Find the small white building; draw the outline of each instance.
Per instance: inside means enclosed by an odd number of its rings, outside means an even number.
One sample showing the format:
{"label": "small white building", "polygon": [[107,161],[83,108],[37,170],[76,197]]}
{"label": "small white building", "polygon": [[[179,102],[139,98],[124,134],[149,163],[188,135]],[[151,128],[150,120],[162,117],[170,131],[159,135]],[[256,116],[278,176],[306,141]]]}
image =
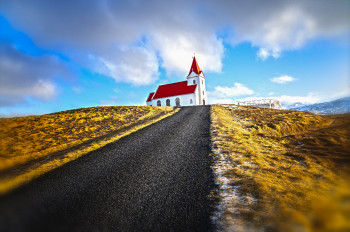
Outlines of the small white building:
{"label": "small white building", "polygon": [[237,104],[240,105],[245,106],[249,106],[265,108],[277,109],[281,109],[281,104],[278,100],[272,99],[255,99],[253,100],[245,100],[237,101]]}
{"label": "small white building", "polygon": [[207,102],[207,94],[205,86],[205,77],[203,73],[200,69],[197,62],[195,57],[193,57],[192,65],[189,73],[187,77],[187,81],[183,81],[164,85],[159,85],[156,91],[149,94],[146,102],[148,106],[184,106],[205,105]]}

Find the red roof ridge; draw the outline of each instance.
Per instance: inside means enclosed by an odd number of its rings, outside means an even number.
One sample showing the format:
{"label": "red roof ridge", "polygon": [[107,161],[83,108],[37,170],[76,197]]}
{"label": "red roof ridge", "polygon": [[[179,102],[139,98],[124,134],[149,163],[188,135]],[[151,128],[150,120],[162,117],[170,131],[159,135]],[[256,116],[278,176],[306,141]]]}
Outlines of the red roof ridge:
{"label": "red roof ridge", "polygon": [[181,83],[186,82],[188,81],[178,81],[180,82],[176,82],[165,84],[160,84],[159,86],[171,85]]}
{"label": "red roof ridge", "polygon": [[188,76],[192,73],[190,72],[194,72],[199,75],[200,74],[202,73],[201,69],[200,69],[195,57],[194,55],[193,60],[190,71],[189,72]]}
{"label": "red roof ridge", "polygon": [[194,93],[197,86],[196,84],[194,85],[187,85],[187,81],[182,81],[180,82],[171,83],[169,84],[159,85],[154,95],[153,96],[152,100],[155,99],[169,97]]}
{"label": "red roof ridge", "polygon": [[151,101],[155,93],[156,92],[151,92],[148,97],[146,102],[147,102]]}

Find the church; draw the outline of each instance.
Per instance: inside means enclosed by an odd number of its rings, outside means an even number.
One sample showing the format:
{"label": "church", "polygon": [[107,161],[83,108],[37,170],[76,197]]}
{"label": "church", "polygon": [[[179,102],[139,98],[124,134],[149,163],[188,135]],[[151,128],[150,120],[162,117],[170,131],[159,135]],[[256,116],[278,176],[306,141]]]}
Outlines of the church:
{"label": "church", "polygon": [[184,81],[168,84],[163,85],[159,85],[156,91],[149,94],[146,102],[147,106],[184,106],[205,105],[207,102],[207,95],[205,85],[205,77],[198,64],[195,57],[193,57],[193,61],[186,81]]}

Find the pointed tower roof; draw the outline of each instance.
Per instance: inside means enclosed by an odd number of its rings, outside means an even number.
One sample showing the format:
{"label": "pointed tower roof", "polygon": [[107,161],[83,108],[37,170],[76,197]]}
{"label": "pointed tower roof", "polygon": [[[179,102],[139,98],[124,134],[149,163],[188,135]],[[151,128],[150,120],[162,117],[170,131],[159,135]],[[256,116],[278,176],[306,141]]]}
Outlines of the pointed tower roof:
{"label": "pointed tower roof", "polygon": [[201,69],[200,69],[195,57],[194,55],[192,65],[190,70],[188,76],[193,72],[199,75],[200,74],[202,73]]}

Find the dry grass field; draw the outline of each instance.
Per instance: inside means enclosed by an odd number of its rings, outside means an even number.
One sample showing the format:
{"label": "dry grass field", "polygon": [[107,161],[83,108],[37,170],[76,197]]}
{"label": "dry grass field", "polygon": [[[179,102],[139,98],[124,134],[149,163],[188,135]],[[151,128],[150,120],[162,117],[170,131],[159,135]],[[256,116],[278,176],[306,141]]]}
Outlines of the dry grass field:
{"label": "dry grass field", "polygon": [[77,109],[39,116],[32,116],[0,119],[0,193],[3,193],[41,174],[102,146],[117,139],[174,113],[176,110],[171,107],[154,107],[132,106],[118,106],[114,107],[97,107]]}
{"label": "dry grass field", "polygon": [[217,192],[212,192],[212,197],[219,200],[216,213],[213,218],[219,225],[223,231],[350,231],[350,173],[349,169],[350,161],[350,115],[324,116],[319,116],[309,113],[227,105],[214,105],[212,109],[212,122],[213,168],[216,175],[216,180],[219,187]]}

